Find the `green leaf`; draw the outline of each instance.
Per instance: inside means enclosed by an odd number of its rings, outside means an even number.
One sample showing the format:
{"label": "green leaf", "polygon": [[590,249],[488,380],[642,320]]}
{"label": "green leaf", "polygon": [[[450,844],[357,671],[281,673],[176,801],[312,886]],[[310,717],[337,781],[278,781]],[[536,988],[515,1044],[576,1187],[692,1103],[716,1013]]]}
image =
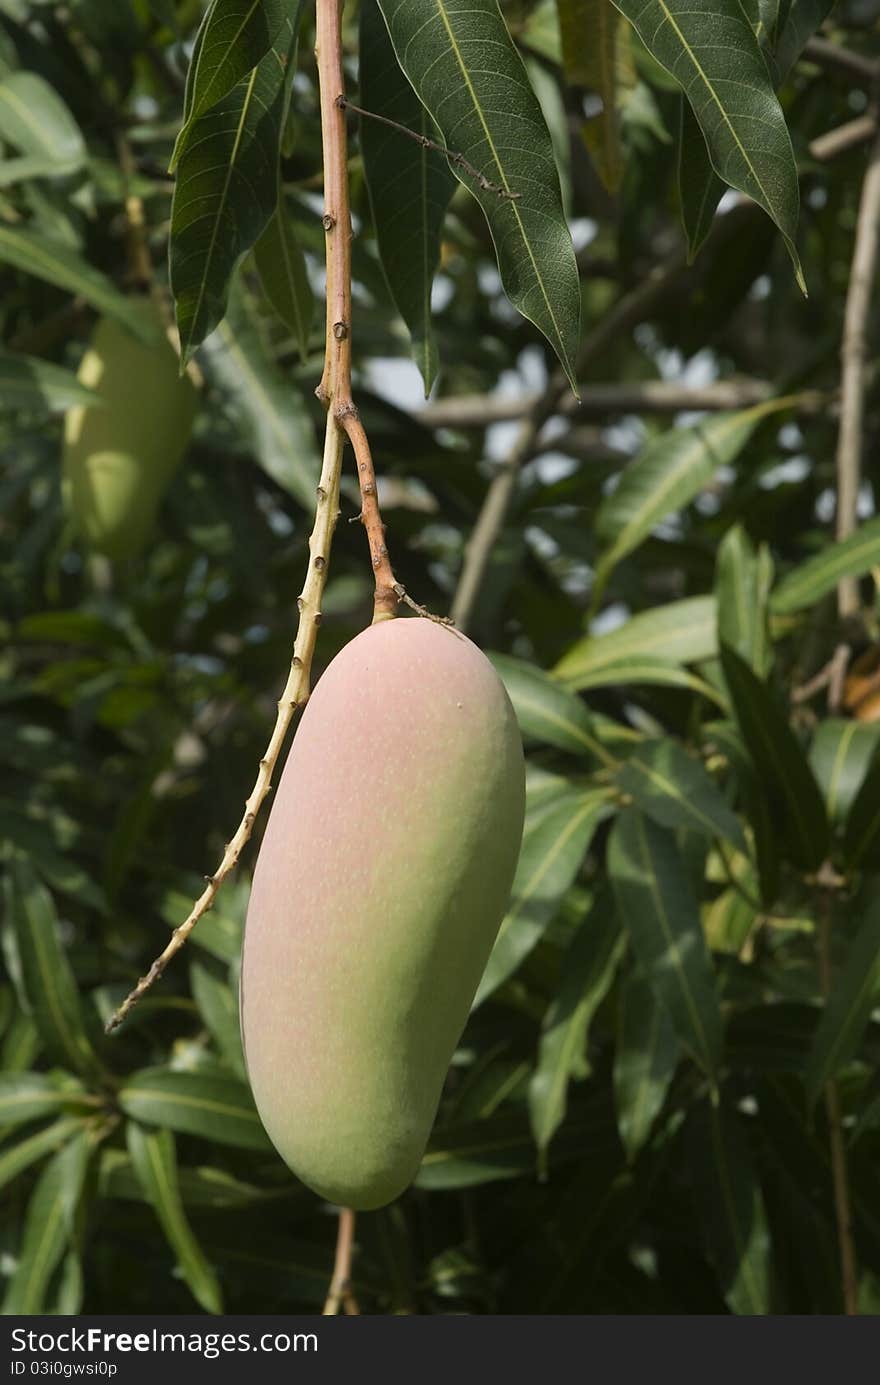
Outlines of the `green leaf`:
{"label": "green leaf", "polygon": [[11,1144],[5,1143],[0,1151],[0,1190],[10,1183],[28,1168],[56,1150],[84,1128],[82,1120],[76,1117],[63,1117],[54,1123]]}
{"label": "green leaf", "polygon": [[614,759],[598,739],[591,718],[583,701],[533,665],[507,655],[491,654],[490,658],[505,686],[513,704],[522,734],[526,737],[577,755],[585,755],[606,764],[614,764]]}
{"label": "green leaf", "polygon": [[840,975],[836,977],[814,1040],[806,1067],[805,1082],[810,1103],[817,1101],[827,1083],[833,1079],[857,1051],[880,990],[880,906],[875,905],[868,910],[848,948],[845,963]]}
{"label": "green leaf", "polygon": [[820,723],[813,737],[809,755],[810,766],[824,795],[829,818],[834,825],[844,824],[868,772],[880,744],[880,725],[860,722],[852,719],[830,718]]}
{"label": "green leaf", "polygon": [[199,46],[193,53],[191,72],[188,82],[186,120],[179,134],[171,164],[172,171],[189,143],[198,118],[220,102],[238,83],[252,72],[271,49],[287,18],[296,21],[300,5],[294,0],[213,0],[200,30]]}
{"label": "green leaf", "polygon": [[127,1145],[131,1160],[147,1199],[153,1207],[167,1239],[177,1258],[181,1274],[199,1304],[206,1312],[218,1314],[223,1312],[222,1292],[216,1274],[202,1252],[184,1212],[178,1180],[178,1172],[174,1137],[170,1130],[145,1130],[131,1120],[126,1131]]}
{"label": "green leaf", "polygon": [[233,1069],[244,1078],[245,1074],[244,1058],[242,1050],[240,1024],[237,993],[227,977],[221,974],[221,968],[196,960],[191,963],[190,970],[191,990],[202,1018],[215,1039],[222,1054]]}
{"label": "green leaf", "polygon": [[0,224],[0,261],[82,298],[92,306],[117,320],[143,341],[152,344],[156,339],[156,330],[147,321],[135,302],[116,289],[110,279],[93,267],[67,246],[31,230]]}
{"label": "green leaf", "polygon": [[0,138],[14,146],[22,155],[43,165],[45,173],[57,176],[75,171],[85,160],[86,146],[79,128],[65,103],[48,82],[33,72],[13,71],[0,78]]}
{"label": "green leaf", "polygon": [[[534,1174],[534,1143],[527,1119],[519,1114],[499,1112],[490,1120],[435,1130],[414,1183],[417,1188],[428,1190],[458,1189],[524,1176],[531,1178]],[[595,1153],[616,1149],[616,1133],[612,1124],[608,1121],[604,1104],[594,1112],[577,1113],[566,1122],[554,1141],[549,1165],[573,1159],[582,1159],[584,1147]]]}
{"label": "green leaf", "polygon": [[619,787],[633,798],[639,809],[662,826],[693,830],[710,839],[720,836],[732,842],[741,850],[745,850],[745,838],[739,821],[702,765],[673,740],[669,738],[642,743],[625,762],[616,775]]}
{"label": "green leaf", "polygon": [[133,1074],[119,1092],[119,1105],[125,1113],[140,1123],[167,1127],[176,1132],[193,1135],[235,1147],[261,1151],[272,1149],[264,1131],[249,1091],[244,1082],[235,1079],[156,1067]]}
{"label": "green leaf", "polygon": [[771,596],[771,610],[778,615],[788,615],[813,605],[833,590],[841,578],[862,576],[880,563],[880,518],[876,518],[863,525],[847,539],[830,545],[821,552],[796,568],[781,581]]}
{"label": "green leaf", "polygon": [[76,980],[58,935],[58,922],[52,898],[27,861],[17,855],[9,863],[4,885],[7,914],[12,926],[21,967],[23,985],[35,1021],[48,1051],[55,1060],[80,1072],[92,1073],[100,1066],[85,1030]]}
{"label": "green leaf", "polygon": [[762,0],[761,9],[769,12],[772,17],[769,38],[772,57],[771,68],[777,87],[785,81],[809,39],[819,28],[832,9],[834,0]]}
{"label": "green leaf", "polygon": [[254,256],[263,289],[274,310],[295,335],[301,358],[305,362],[308,356],[310,334],[314,318],[315,301],[309,280],[304,254],[297,237],[282,194],[275,212],[254,248]]}
{"label": "green leaf", "polygon": [[690,427],[667,431],[653,440],[623,472],[617,488],[601,503],[596,518],[596,533],[604,547],[595,572],[592,605],[595,611],[608,578],[617,563],[640,544],[665,517],[689,504],[710,481],[719,467],[732,464],[765,417],[791,406],[788,398],[769,400],[746,410],[715,414]]}
{"label": "green leaf", "polygon": [[74,406],[101,406],[101,400],[92,390],[81,384],[75,374],[50,362],[0,349],[0,408],[4,411],[19,410],[60,412]]}
{"label": "green leaf", "polygon": [[241,283],[236,282],[230,291],[227,315],[204,352],[206,368],[214,380],[223,387],[240,412],[244,433],[251,438],[255,459],[269,477],[312,513],[320,467],[313,427],[300,389],[282,374],[264,343],[254,316],[252,303]]}
{"label": "green leaf", "polygon": [[614,809],[608,790],[575,790],[550,806],[530,823],[527,819],[509,910],[501,926],[474,1001],[475,1008],[511,976],[535,945],[552,919],[576,876],[597,827]]}
{"label": "green leaf", "polygon": [[225,315],[230,279],[241,257],[250,250],[263,232],[278,205],[279,144],[286,108],[288,75],[293,71],[297,32],[291,17],[286,17],[272,48],[257,66],[217,103],[193,122],[189,138],[180,156],[171,214],[170,271],[184,364]]}
{"label": "green leaf", "polygon": [[67,1074],[50,1074],[35,1072],[8,1073],[0,1073],[0,1128],[9,1128],[44,1116],[53,1115],[68,1106],[80,1104],[85,1093],[82,1085],[78,1080]]}
{"label": "green leaf", "polygon": [[529,1088],[529,1102],[532,1128],[539,1153],[539,1171],[546,1172],[546,1150],[565,1117],[569,1082],[583,1056],[590,1022],[611,984],[625,944],[613,903],[607,892],[602,892],[567,949],[560,966],[561,986],[545,1017],[540,1042],[538,1060]]}
{"label": "green leaf", "polygon": [[3,1304],[3,1315],[33,1315],[41,1312],[51,1277],[69,1247],[74,1231],[74,1218],[83,1188],[93,1143],[88,1133],[82,1132],[71,1139],[46,1165],[33,1191],[28,1207],[18,1262]]}
{"label": "green leaf", "polygon": [[771,691],[733,651],[721,645],[722,665],[740,729],[769,802],[777,833],[784,838],[794,863],[806,869],[817,869],[824,858],[828,842],[828,824],[824,801],[801,746]]}
{"label": "green leaf", "polygon": [[740,1117],[732,1110],[704,1101],[694,1112],[689,1123],[689,1135],[692,1175],[697,1194],[708,1252],[717,1269],[723,1293],[732,1312],[742,1315],[767,1315],[770,1311],[770,1242],[763,1199]]}
{"label": "green leaf", "polygon": [[702,130],[687,99],[682,96],[680,104],[680,114],[677,145],[677,174],[679,201],[683,226],[687,237],[689,260],[694,261],[710,230],[725,186],[712,167]]}
{"label": "green leaf", "polygon": [[799,203],[797,169],[785,119],[774,90],[763,54],[738,0],[720,0],[711,9],[695,7],[687,0],[614,0],[616,6],[633,24],[651,55],[682,87],[700,124],[715,172],[731,186],[749,195],[768,213],[781,232],[792,259],[799,284],[803,287],[803,278],[795,245]]}
{"label": "green leaf", "polygon": [[622,21],[608,0],[559,0],[558,7],[564,77],[568,83],[592,90],[602,101],[602,112],[581,127],[603,185],[612,193],[618,190],[623,174],[623,162],[618,105],[618,85]]}
{"label": "green leaf", "polygon": [[866,773],[846,818],[843,848],[844,859],[848,867],[860,866],[873,855],[880,840],[880,754],[875,754],[869,763]]}
{"label": "green leaf", "polygon": [[620,912],[632,941],[634,952],[660,1003],[667,1009],[682,1043],[711,1079],[715,1080],[720,1060],[722,1036],[721,1018],[713,971],[701,929],[699,912],[688,874],[672,833],[654,824],[633,807],[619,813],[609,841],[608,868]]}
{"label": "green leaf", "polygon": [[563,212],[559,180],[550,135],[520,57],[511,40],[495,0],[474,0],[465,8],[451,8],[446,0],[379,0],[399,62],[419,98],[439,128],[447,150],[463,155],[480,174],[511,197],[486,188],[454,163],[451,170],[479,202],[489,222],[504,288],[513,305],[545,334],[576,391],[575,364],[579,332],[580,295],[574,251]]}
{"label": "green leaf", "polygon": [[[209,1208],[216,1210],[248,1208],[259,1202],[280,1197],[289,1198],[291,1193],[289,1183],[277,1188],[262,1188],[242,1181],[221,1169],[209,1167],[177,1167],[177,1181],[184,1207]],[[150,1201],[148,1194],[136,1174],[130,1157],[120,1149],[105,1148],[102,1153],[99,1171],[99,1190],[102,1197],[127,1201]]]}
{"label": "green leaf", "polygon": [[772,663],[772,652],[769,634],[768,603],[773,577],[773,563],[767,546],[762,544],[756,552],[742,526],[737,524],[725,534],[719,547],[716,572],[716,590],[719,640],[735,651],[760,677],[767,677]]}
{"label": "green leaf", "polygon": [[[632,616],[621,626],[603,635],[589,637],[574,644],[552,672],[565,685],[576,690],[599,685],[607,672],[626,665],[631,660],[635,666],[642,662],[648,675],[654,668],[660,677],[660,667],[703,661],[717,654],[716,604],[713,596],[701,596],[659,606]],[[621,681],[606,677],[605,681]]]}
{"label": "green leaf", "polygon": [[[421,372],[427,396],[439,369],[431,315],[431,290],[439,260],[442,226],[456,183],[445,157],[377,121],[362,117],[360,131],[365,175],[380,256],[393,301],[411,334],[413,357]],[[438,142],[438,130],[402,72],[376,0],[363,0],[360,10],[360,100],[365,109]]]}
{"label": "green leaf", "polygon": [[649,1138],[653,1124],[663,1105],[671,1081],[681,1056],[681,1050],[671,1018],[640,970],[635,969],[620,990],[617,1021],[617,1039],[614,1055],[614,1090],[620,1137],[631,1161]]}

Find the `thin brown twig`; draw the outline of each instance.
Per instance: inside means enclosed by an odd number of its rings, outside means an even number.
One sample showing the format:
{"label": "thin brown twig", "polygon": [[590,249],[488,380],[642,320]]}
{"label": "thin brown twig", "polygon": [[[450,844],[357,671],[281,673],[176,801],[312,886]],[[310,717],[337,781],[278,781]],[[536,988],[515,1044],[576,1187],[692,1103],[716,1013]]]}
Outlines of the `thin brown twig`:
{"label": "thin brown twig", "polygon": [[[568,387],[565,375],[557,369],[526,415],[504,466],[491,481],[466,551],[451,613],[458,629],[467,629],[495,544],[503,526],[523,465],[533,455],[543,425],[555,412]],[[646,279],[621,298],[584,341],[579,352],[577,368],[579,373],[602,354],[617,335],[642,320],[670,290],[687,266],[685,256],[679,252],[666,265],[655,268]]]}
{"label": "thin brown twig", "polygon": [[361,518],[366,531],[375,580],[374,622],[395,615],[398,602],[380,511],[375,471],[369,443],[352,397],[351,372],[351,231],[346,120],[341,33],[343,0],[317,0],[316,54],[320,93],[325,191],[324,225],[327,267],[327,313],[325,369],[316,393],[342,436],[352,442],[361,494]]}
{"label": "thin brown twig", "polygon": [[[880,240],[880,137],[878,133],[870,153],[861,193],[852,263],[846,301],[841,352],[841,411],[836,460],[837,488],[836,538],[839,542],[848,538],[855,530],[862,469],[867,348],[867,326],[877,269]],[[842,619],[853,615],[859,610],[858,582],[854,577],[843,577],[838,584],[838,613]]]}
{"label": "thin brown twig", "polygon": [[863,114],[815,138],[808,147],[810,156],[818,162],[826,162],[871,139],[877,133],[877,117],[872,114]]}
{"label": "thin brown twig", "polygon": [[817,36],[809,39],[803,51],[803,57],[826,69],[837,71],[857,84],[870,86],[880,80],[880,60],[868,58],[852,50],[823,38]]}
{"label": "thin brown twig", "polygon": [[[828,1123],[836,1222],[840,1263],[844,1311],[847,1316],[858,1315],[858,1280],[852,1222],[852,1213],[839,1093],[836,1081],[832,1079],[826,1085],[824,1095]],[[818,955],[821,992],[826,1003],[831,994],[833,984],[831,950],[833,896],[831,887],[823,887],[820,891],[818,942]]]}
{"label": "thin brown twig", "polygon": [[467,160],[463,154],[449,149],[423,134],[390,118],[363,108],[350,101],[346,96],[341,95],[337,97],[337,104],[344,109],[348,109],[362,117],[376,121],[413,140],[423,147],[444,156],[450,163],[459,168],[475,181],[482,190],[493,193],[504,200],[518,200],[522,194],[490,180],[486,175]]}
{"label": "thin brown twig", "polygon": [[356,1215],[352,1209],[342,1208],[339,1214],[335,1260],[332,1278],[322,1315],[338,1315],[341,1307],[346,1315],[359,1315],[360,1309],[352,1289],[351,1276]]}

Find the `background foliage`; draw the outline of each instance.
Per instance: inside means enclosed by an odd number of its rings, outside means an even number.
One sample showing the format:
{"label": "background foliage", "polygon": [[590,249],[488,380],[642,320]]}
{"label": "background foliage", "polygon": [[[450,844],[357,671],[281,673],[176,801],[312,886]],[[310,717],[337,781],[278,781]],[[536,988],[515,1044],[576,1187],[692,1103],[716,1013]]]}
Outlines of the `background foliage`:
{"label": "background foliage", "polygon": [[[832,544],[840,343],[866,143],[822,147],[825,135],[877,108],[878,16],[871,2],[716,5],[708,15],[669,3],[677,24],[657,30],[654,4],[506,2],[510,46],[490,0],[452,17],[456,43],[430,37],[442,5],[404,0],[347,13],[346,48],[352,99],[451,142],[493,186],[377,125],[353,140],[356,395],[375,450],[396,574],[418,600],[457,617],[494,657],[514,701],[528,748],[528,817],[513,899],[450,1076],[417,1186],[391,1208],[359,1218],[355,1289],[366,1312],[840,1312],[843,1304],[831,1156],[835,1128],[844,1148],[862,1312],[880,1304],[879,818],[876,468],[862,481],[856,537]],[[312,1310],[324,1301],[337,1218],[292,1178],[265,1139],[245,1084],[236,1010],[239,943],[255,847],[179,961],[112,1041],[101,1025],[183,916],[242,811],[290,656],[320,438],[321,169],[312,12],[291,4],[213,5],[199,42],[213,57],[184,79],[204,6],[197,0],[0,0],[0,260],[3,264],[0,567],[3,594],[0,762],[5,977],[0,988],[0,1261],[7,1312]],[[196,431],[145,556],[110,566],[77,541],[60,505],[61,414],[84,396],[74,374],[97,312],[130,317],[125,200],[142,198],[157,285],[165,284],[168,243],[183,340],[204,378]],[[339,524],[318,654],[321,666],[371,618],[371,576],[361,527]],[[491,34],[501,38],[502,123],[485,134],[451,65],[457,52],[470,73]],[[832,712],[826,687],[795,697],[844,639],[861,660]],[[866,457],[880,439],[875,310],[871,326]],[[834,586],[846,574],[862,580],[859,618],[840,628]],[[429,28],[405,81],[394,58],[421,16]],[[486,542],[486,495],[507,501]],[[555,351],[583,398],[559,389]],[[467,598],[456,585],[467,562],[480,578]],[[358,513],[350,476],[342,521]]]}

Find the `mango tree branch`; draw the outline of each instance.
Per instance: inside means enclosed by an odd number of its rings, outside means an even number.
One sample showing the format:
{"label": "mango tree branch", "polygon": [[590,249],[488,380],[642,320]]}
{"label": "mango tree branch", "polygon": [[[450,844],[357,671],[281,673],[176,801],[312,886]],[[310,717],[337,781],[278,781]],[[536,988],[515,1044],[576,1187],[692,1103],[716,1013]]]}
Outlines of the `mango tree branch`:
{"label": "mango tree branch", "polygon": [[270,789],[273,772],[296,711],[303,706],[309,695],[311,667],[321,615],[321,606],[333,533],[339,512],[339,485],[342,456],[342,436],[332,417],[328,416],[322,467],[318,489],[315,519],[309,542],[309,562],[305,582],[298,601],[299,623],[289,675],[277,707],[277,718],[268,746],[260,763],[254,787],[245,804],[244,813],[236,831],[225,848],[222,860],[184,922],[174,931],[168,944],[106,1024],[106,1032],[110,1033],[119,1026],[184,945],[200,918],[212,908],[221,885],[238,863],[241,852],[251,836],[255,820]]}
{"label": "mango tree branch", "polygon": [[[872,147],[862,186],[852,264],[846,302],[841,354],[841,410],[836,461],[837,479],[836,538],[840,541],[849,537],[856,527],[858,495],[861,482],[868,322],[878,263],[878,244],[880,240],[880,137],[879,133]],[[838,586],[838,611],[841,619],[856,614],[859,607],[858,584],[854,578],[842,578]]]}

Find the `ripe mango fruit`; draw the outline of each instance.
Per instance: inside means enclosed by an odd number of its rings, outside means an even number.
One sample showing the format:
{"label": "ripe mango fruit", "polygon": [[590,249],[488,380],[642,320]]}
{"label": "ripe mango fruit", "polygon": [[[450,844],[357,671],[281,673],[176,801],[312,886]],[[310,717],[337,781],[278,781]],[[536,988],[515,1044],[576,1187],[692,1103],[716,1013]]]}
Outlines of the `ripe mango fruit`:
{"label": "ripe mango fruit", "polygon": [[94,550],[116,560],[138,556],[150,538],[162,498],[188,446],[197,404],[197,393],[188,378],[180,379],[178,357],[166,335],[157,309],[148,297],[137,303],[137,309],[156,330],[156,342],[146,345],[113,318],[100,319],[79,367],[78,378],[101,398],[103,407],[73,407],[65,416],[62,467],[62,501],[78,535]]}
{"label": "ripe mango fruit", "polygon": [[444,1078],[506,908],[520,848],[524,810],[524,762],[521,742],[510,700],[489,661],[465,636],[423,618],[396,618],[373,625],[344,647],[322,675],[305,711],[277,790],[257,863],[245,929],[241,984],[242,1033],[250,1082],[264,1126],[282,1157],[301,1180],[330,1202],[363,1210],[384,1206],[404,1191],[417,1172],[437,1109]]}

